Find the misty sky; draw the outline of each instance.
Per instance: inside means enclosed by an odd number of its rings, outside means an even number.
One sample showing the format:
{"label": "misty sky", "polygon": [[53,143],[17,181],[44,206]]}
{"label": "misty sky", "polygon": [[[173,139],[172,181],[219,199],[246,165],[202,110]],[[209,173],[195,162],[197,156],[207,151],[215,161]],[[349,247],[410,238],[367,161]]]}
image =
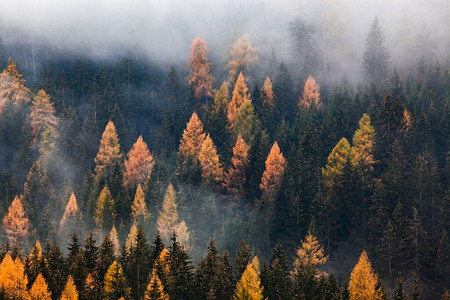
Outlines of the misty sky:
{"label": "misty sky", "polygon": [[318,28],[323,24],[325,8],[340,2],[346,9],[346,18],[350,46],[360,57],[364,47],[365,37],[375,16],[379,18],[385,33],[388,45],[395,53],[395,46],[398,35],[399,20],[406,16],[411,17],[414,27],[419,28],[425,24],[431,30],[433,38],[438,41],[437,53],[448,55],[449,36],[450,0],[302,0],[245,1],[229,0],[168,0],[164,1],[144,0],[0,0],[0,28],[5,43],[13,43],[17,38],[33,40],[35,44],[43,42],[57,48],[77,50],[83,53],[99,57],[106,57],[129,50],[135,50],[162,61],[187,61],[191,41],[198,35],[207,40],[211,50],[221,55],[227,52],[232,38],[241,33],[248,33],[254,45],[261,49],[273,48],[282,56],[289,56],[291,44],[288,31],[289,23],[297,15],[301,15]]}

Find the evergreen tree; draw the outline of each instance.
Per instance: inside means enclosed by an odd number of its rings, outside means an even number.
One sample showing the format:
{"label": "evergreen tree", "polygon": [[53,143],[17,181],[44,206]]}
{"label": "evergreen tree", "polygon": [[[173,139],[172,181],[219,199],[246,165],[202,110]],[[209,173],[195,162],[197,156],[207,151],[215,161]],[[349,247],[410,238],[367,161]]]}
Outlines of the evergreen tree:
{"label": "evergreen tree", "polygon": [[379,82],[386,78],[388,72],[389,58],[389,54],[384,44],[384,35],[377,18],[376,17],[371,26],[370,31],[367,36],[366,41],[366,48],[364,52],[363,63],[363,69],[364,73],[368,79],[377,82]]}
{"label": "evergreen tree", "polygon": [[170,299],[190,299],[192,292],[193,275],[192,272],[193,266],[192,268],[190,258],[184,247],[177,240],[177,235],[174,230],[171,238],[172,242],[168,256],[168,260],[167,261],[169,269],[168,287],[169,295]]}
{"label": "evergreen tree", "polygon": [[[106,234],[104,239],[98,250],[98,259],[95,268],[95,272],[88,275],[85,281],[85,284],[92,281],[92,285],[94,280],[93,274],[96,278],[94,279],[98,282],[103,283],[103,279],[110,266],[115,260],[115,254],[114,245],[111,239],[109,234]],[[87,281],[89,276],[91,276],[91,280]],[[82,293],[85,294],[86,290]]]}
{"label": "evergreen tree", "polygon": [[210,238],[209,244],[207,248],[208,250],[207,257],[200,262],[198,267],[196,276],[197,282],[199,289],[199,294],[202,299],[222,299],[218,293],[219,283],[220,278],[218,272],[219,264],[219,260],[218,251],[215,245],[213,236]]}
{"label": "evergreen tree", "polygon": [[63,255],[59,247],[56,243],[50,243],[48,240],[44,250],[44,256],[46,263],[46,270],[45,274],[43,274],[47,282],[48,286],[53,298],[57,298],[60,297],[67,279],[67,266]]}
{"label": "evergreen tree", "polygon": [[280,243],[277,243],[270,256],[269,264],[265,266],[266,272],[261,271],[261,283],[264,288],[263,294],[265,298],[270,299],[280,299],[278,300],[287,299],[292,299],[290,294],[292,287],[291,278],[289,270],[287,254]]}
{"label": "evergreen tree", "polygon": [[235,259],[235,277],[236,281],[240,279],[247,266],[250,262],[250,260],[252,255],[250,250],[250,246],[244,241],[246,240],[241,240],[240,242],[240,246],[236,252]]}

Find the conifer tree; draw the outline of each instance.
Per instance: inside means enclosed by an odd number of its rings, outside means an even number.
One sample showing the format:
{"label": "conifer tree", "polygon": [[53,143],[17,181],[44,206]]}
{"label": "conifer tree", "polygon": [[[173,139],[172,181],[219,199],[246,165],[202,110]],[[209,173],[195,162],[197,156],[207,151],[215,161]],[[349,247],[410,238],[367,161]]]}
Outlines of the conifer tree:
{"label": "conifer tree", "polygon": [[55,110],[48,94],[44,90],[40,90],[34,98],[32,104],[30,115],[31,119],[30,123],[33,130],[34,139],[36,140],[40,138],[41,134],[47,129],[55,129],[57,125],[57,119],[55,115]]}
{"label": "conifer tree", "polygon": [[363,251],[359,260],[357,264],[353,270],[350,277],[349,287],[350,297],[351,300],[361,299],[382,299],[382,294],[380,289],[378,286],[378,278],[372,269],[371,264],[369,260],[365,251]]}
{"label": "conifer tree", "polygon": [[364,114],[359,123],[359,127],[354,133],[351,151],[351,155],[352,165],[360,170],[364,176],[368,172],[373,170],[373,165],[375,161],[373,155],[373,151],[375,140],[375,129],[371,124],[371,120],[368,114]]}
{"label": "conifer tree", "polygon": [[225,185],[230,192],[237,193],[243,193],[246,180],[246,173],[248,166],[249,162],[248,155],[249,148],[245,142],[241,135],[239,135],[233,148],[233,156],[231,160],[231,165],[225,178]]}
{"label": "conifer tree", "polygon": [[284,171],[286,160],[281,152],[277,142],[275,142],[272,147],[265,163],[266,168],[263,174],[261,181],[260,188],[262,193],[272,197],[278,190],[280,186],[282,178]]}
{"label": "conifer tree", "polygon": [[125,243],[125,246],[128,251],[132,248],[135,247],[136,239],[138,231],[138,228],[136,223],[133,223],[128,234],[127,239]]}
{"label": "conifer tree", "polygon": [[223,171],[216,148],[211,138],[208,133],[202,145],[199,155],[199,159],[202,170],[202,175],[203,183],[208,186],[213,186],[211,185],[219,184],[223,179]]}
{"label": "conifer tree", "polygon": [[169,252],[167,260],[169,271],[168,285],[169,297],[172,299],[189,299],[191,295],[192,291],[193,276],[192,271],[191,261],[189,256],[183,245],[180,244],[177,239],[177,235],[174,230],[171,238],[172,242]]}
{"label": "conifer tree", "polygon": [[30,285],[34,282],[39,274],[46,271],[45,268],[45,261],[43,255],[41,246],[39,242],[40,241],[36,241],[35,245],[28,256],[26,258],[24,264],[25,272],[29,281],[29,287],[31,287]]}
{"label": "conifer tree", "polygon": [[161,281],[158,276],[155,268],[154,268],[151,275],[149,285],[148,283],[147,289],[145,293],[145,299],[148,300],[169,300],[169,298],[165,291],[164,292],[164,287]]}
{"label": "conifer tree", "polygon": [[311,107],[313,103],[317,110],[322,108],[322,103],[320,97],[320,88],[313,76],[309,75],[304,85],[303,93],[301,99],[300,97],[299,107],[302,108],[302,107],[307,109]]}
{"label": "conifer tree", "polygon": [[90,272],[87,276],[83,286],[81,298],[84,299],[99,299],[100,297],[101,292],[98,291],[98,287],[96,282],[94,278]]}
{"label": "conifer tree", "polygon": [[28,219],[25,215],[25,212],[22,205],[21,199],[17,195],[9,207],[7,215],[3,218],[3,227],[11,244],[22,243],[28,237],[30,230],[30,223]]}
{"label": "conifer tree", "polygon": [[407,300],[407,298],[404,294],[404,283],[402,279],[401,278],[397,278],[395,282],[395,286],[393,295],[392,299],[395,300]]}
{"label": "conifer tree", "polygon": [[250,101],[250,96],[248,93],[248,89],[243,75],[241,71],[238,77],[235,86],[232,96],[232,100],[228,105],[228,111],[227,115],[230,129],[233,130],[240,111],[246,100]]}
{"label": "conifer tree", "polygon": [[[111,239],[109,234],[106,235],[99,249],[98,254],[98,260],[97,260],[94,273],[90,273],[87,277],[92,274],[96,276],[97,282],[102,282],[105,275],[108,270],[109,266],[115,261],[114,245]],[[88,281],[86,277],[85,286]],[[93,277],[91,281],[95,281]],[[84,290],[83,293],[84,295]]]}
{"label": "conifer tree", "polygon": [[220,278],[218,273],[219,271],[219,262],[218,251],[215,245],[213,236],[211,238],[207,247],[208,251],[206,258],[201,261],[200,262],[198,267],[196,276],[200,292],[201,298],[206,299],[219,299],[221,298],[218,292],[219,286],[219,282]]}
{"label": "conifer tree", "polygon": [[119,253],[120,249],[120,245],[118,237],[118,234],[116,229],[114,225],[113,226],[110,233],[110,238],[114,248],[114,254],[117,256]]}
{"label": "conifer tree", "polygon": [[0,265],[0,295],[5,299],[28,299],[29,296],[27,288],[28,280],[26,275],[24,271],[24,267],[18,256],[15,260],[12,259],[10,254],[8,252],[3,259]]}
{"label": "conifer tree", "polygon": [[145,200],[145,196],[140,184],[138,184],[133,204],[132,205],[132,211],[131,215],[133,222],[137,223],[141,223],[146,221],[148,219],[149,215],[146,205]]}
{"label": "conifer tree", "polygon": [[95,241],[92,230],[90,231],[84,242],[82,253],[86,262],[87,271],[92,273],[95,269],[97,263],[98,257],[98,248]]}
{"label": "conifer tree", "polygon": [[[271,117],[275,106],[273,88],[271,79],[267,76],[261,89],[260,95],[261,111],[261,112],[258,111],[258,116],[260,113],[261,120],[262,118],[263,123],[266,128],[270,126],[270,122],[272,119]],[[256,102],[255,105],[256,107]]]}
{"label": "conifer tree", "polygon": [[231,131],[233,139],[237,138],[238,135],[240,135],[251,145],[253,142],[255,130],[259,129],[260,124],[254,112],[254,109],[251,100],[245,99],[239,111],[233,127]]}
{"label": "conifer tree", "polygon": [[82,224],[81,215],[80,210],[79,212],[77,201],[74,193],[72,193],[66,206],[65,211],[62,218],[61,217],[59,232],[60,235],[67,235],[70,233],[76,232],[81,235],[83,229],[81,228]]}
{"label": "conifer tree", "polygon": [[170,236],[174,227],[178,222],[178,206],[176,200],[176,193],[174,189],[172,184],[170,183],[164,196],[162,207],[157,220],[157,227],[158,231],[161,235],[162,240],[167,244],[170,240]]}
{"label": "conifer tree", "polygon": [[32,287],[30,290],[30,295],[32,300],[51,300],[51,294],[48,290],[48,288],[44,278],[40,272],[39,274],[34,282]]}
{"label": "conifer tree", "polygon": [[116,212],[115,203],[107,186],[105,185],[98,198],[96,207],[95,212],[95,220],[97,227],[104,230],[111,228],[114,224],[116,216]]}
{"label": "conifer tree", "polygon": [[145,180],[150,174],[152,170],[154,164],[154,160],[149,150],[147,144],[143,140],[142,136],[139,137],[127,155],[127,159],[125,160],[124,185],[128,187],[133,187],[137,184],[143,184]]}
{"label": "conifer tree", "polygon": [[213,97],[213,93],[212,84],[214,80],[213,76],[210,72],[211,65],[208,61],[208,49],[205,40],[201,39],[200,37],[196,37],[193,42],[191,48],[191,56],[188,62],[192,73],[188,76],[189,85],[193,86],[195,93],[195,97],[198,99],[204,97],[208,98]]}
{"label": "conifer tree", "polygon": [[277,243],[270,256],[268,265],[266,265],[266,271],[263,277],[263,271],[261,271],[261,283],[264,288],[263,295],[268,299],[283,299],[287,300],[291,298],[290,292],[292,287],[287,255],[281,244]]}
{"label": "conifer tree", "polygon": [[130,290],[127,285],[126,280],[123,274],[123,271],[119,264],[115,260],[109,268],[105,275],[104,282],[103,295],[104,299],[110,300],[114,300],[118,299],[122,297],[129,300],[130,294]]}
{"label": "conifer tree", "polygon": [[252,261],[252,262],[248,264],[246,268],[236,286],[235,293],[233,299],[238,300],[243,300],[247,299],[256,300],[260,300],[264,299],[263,294],[263,287],[261,287],[261,282],[259,276],[259,259],[255,256]]}
{"label": "conifer tree", "polygon": [[18,72],[16,64],[9,58],[8,66],[0,75],[0,96],[2,100],[0,103],[0,112],[3,112],[7,103],[8,102],[17,108],[25,104],[30,102],[30,90],[24,86],[24,80],[22,79],[23,75]]}
{"label": "conifer tree", "polygon": [[61,300],[78,300],[79,296],[73,279],[72,276],[69,275],[60,299]]}
{"label": "conifer tree", "polygon": [[367,36],[366,41],[366,48],[364,52],[363,59],[363,69],[364,73],[369,80],[376,82],[381,81],[386,78],[388,72],[389,58],[389,54],[384,44],[384,35],[377,18],[376,17],[371,26],[370,31]]}
{"label": "conifer tree", "polygon": [[250,246],[244,241],[246,240],[240,240],[240,245],[237,251],[236,250],[235,261],[235,278],[237,282],[241,277],[247,266],[251,261],[250,260],[252,255],[250,251]]}
{"label": "conifer tree", "polygon": [[322,175],[325,185],[330,188],[338,181],[340,177],[343,173],[344,169],[347,164],[350,157],[350,146],[346,138],[342,138],[334,148],[330,154],[327,159],[327,164],[325,168],[322,168]]}
{"label": "conifer tree", "polygon": [[229,69],[229,80],[230,82],[234,80],[239,72],[243,72],[247,73],[250,66],[253,63],[257,60],[256,48],[253,47],[248,35],[249,34],[244,34],[235,41],[230,51],[231,61],[227,64],[226,68]]}
{"label": "conifer tree", "polygon": [[95,167],[95,171],[98,178],[102,173],[105,178],[109,178],[112,174],[114,165],[120,164],[122,157],[122,153],[120,152],[120,148],[119,139],[117,134],[116,129],[112,121],[109,121],[105,128],[105,130],[100,141],[100,145],[99,150],[95,159],[96,166]]}
{"label": "conifer tree", "polygon": [[66,262],[62,253],[59,247],[56,243],[50,243],[48,240],[44,249],[44,255],[46,263],[46,268],[47,270],[45,276],[49,289],[52,293],[52,297],[57,298],[61,295],[62,291],[64,288],[67,278],[67,267]]}

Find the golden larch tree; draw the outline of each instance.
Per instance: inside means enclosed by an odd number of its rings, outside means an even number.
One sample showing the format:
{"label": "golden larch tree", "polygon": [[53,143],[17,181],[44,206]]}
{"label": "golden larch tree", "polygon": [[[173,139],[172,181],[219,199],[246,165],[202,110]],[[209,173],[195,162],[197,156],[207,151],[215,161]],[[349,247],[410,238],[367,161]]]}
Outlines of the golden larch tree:
{"label": "golden larch tree", "polygon": [[412,123],[411,117],[410,113],[407,108],[405,108],[403,113],[402,124],[402,130],[405,134],[407,132],[411,129]]}
{"label": "golden larch tree", "polygon": [[128,153],[124,165],[125,165],[124,180],[124,186],[129,187],[133,187],[137,184],[142,184],[149,175],[150,174],[154,164],[154,160],[148,148],[148,146],[143,140],[142,136],[139,137],[131,149]]}
{"label": "golden larch tree", "polygon": [[191,117],[185,129],[180,143],[178,155],[180,159],[182,165],[186,165],[194,163],[198,161],[198,157],[203,143],[206,135],[203,131],[203,125],[195,111]]}
{"label": "golden larch tree", "polygon": [[11,244],[20,243],[24,241],[29,235],[30,231],[30,224],[29,220],[26,216],[22,203],[22,197],[16,196],[11,204],[8,209],[8,212],[3,219],[3,227],[8,238]]}
{"label": "golden larch tree", "polygon": [[351,149],[351,159],[353,167],[364,172],[373,170],[374,158],[372,153],[373,151],[375,140],[375,129],[371,124],[371,120],[368,114],[363,114],[363,116],[359,122],[359,128],[355,132],[352,140],[353,145]]}
{"label": "golden larch tree", "polygon": [[255,256],[251,262],[247,266],[236,286],[235,293],[233,297],[234,300],[260,300],[264,299],[263,294],[263,287],[261,286],[261,282],[259,276],[259,259]]}
{"label": "golden larch tree", "polygon": [[190,239],[190,233],[186,224],[184,220],[183,220],[177,224],[173,227],[173,229],[177,235],[177,241],[182,245],[183,245],[186,250],[189,251],[191,250]]}
{"label": "golden larch tree", "polygon": [[229,96],[230,98],[229,91],[228,82],[223,82],[220,88],[217,92],[214,99],[214,113],[217,114],[219,113],[221,109],[227,109],[230,101]]}
{"label": "golden larch tree", "polygon": [[218,156],[217,150],[209,134],[208,134],[202,146],[201,150],[199,154],[199,160],[201,167],[202,172],[201,172],[203,183],[210,186],[222,182],[223,178],[223,169],[219,159],[219,154]]}
{"label": "golden larch tree", "polygon": [[126,249],[129,251],[130,251],[130,249],[135,247],[136,245],[136,238],[138,233],[138,229],[136,223],[133,223],[128,234],[125,244]]}
{"label": "golden larch tree", "polygon": [[261,101],[262,105],[265,110],[272,110],[275,105],[274,101],[273,86],[270,78],[268,76],[265,80],[263,85],[261,89]]}
{"label": "golden larch tree", "polygon": [[110,238],[114,248],[114,253],[116,256],[119,255],[120,251],[120,244],[118,236],[118,233],[115,227],[115,225],[114,224],[110,232]]}
{"label": "golden larch tree", "polygon": [[373,300],[382,299],[382,294],[380,288],[377,288],[378,282],[378,278],[372,269],[371,264],[369,260],[365,251],[363,251],[359,260],[357,264],[354,268],[351,274],[349,284],[349,291],[351,300]]}
{"label": "golden larch tree", "polygon": [[116,216],[115,202],[111,195],[111,194],[107,186],[105,185],[98,198],[95,210],[95,221],[98,228],[106,230],[113,227]]}
{"label": "golden larch tree", "polygon": [[76,198],[74,193],[72,193],[69,199],[69,201],[67,205],[66,206],[65,211],[62,218],[61,217],[60,226],[60,232],[66,223],[67,222],[72,219],[77,218],[79,212]]}
{"label": "golden larch tree", "polygon": [[320,99],[320,88],[313,76],[310,75],[305,82],[303,92],[299,102],[299,107],[302,108],[309,108],[314,102],[314,104],[317,109],[321,109],[322,107],[322,103]]}
{"label": "golden larch tree", "polygon": [[270,151],[265,163],[265,170],[263,174],[260,186],[262,193],[268,195],[272,195],[277,192],[282,180],[282,177],[284,172],[286,161],[282,153],[281,152],[277,142],[275,141]]}
{"label": "golden larch tree", "polygon": [[35,140],[37,140],[46,129],[55,129],[57,125],[57,119],[55,115],[55,109],[52,102],[50,101],[50,97],[45,91],[41,89],[36,95],[33,100],[30,114],[32,131]]}
{"label": "golden larch tree", "polygon": [[243,75],[241,71],[238,77],[233,92],[231,101],[228,105],[228,111],[227,115],[230,128],[233,129],[236,121],[238,117],[239,112],[243,105],[246,100],[250,100],[250,96],[248,93],[248,89]]}
{"label": "golden larch tree", "polygon": [[112,300],[120,299],[122,297],[129,299],[130,290],[126,283],[126,280],[123,273],[122,267],[115,260],[109,268],[104,278],[103,291],[103,299]]}
{"label": "golden larch tree", "polygon": [[229,62],[226,67],[229,71],[229,79],[233,80],[239,72],[248,72],[250,65],[254,63],[258,59],[257,53],[257,49],[253,47],[248,35],[249,34],[244,34],[235,41],[230,51],[231,58]]}
{"label": "golden larch tree", "polygon": [[136,192],[135,196],[131,209],[132,209],[131,216],[134,222],[136,223],[140,223],[144,222],[148,219],[149,215],[146,205],[144,192],[142,189],[140,184],[139,183]]}
{"label": "golden larch tree", "polygon": [[97,288],[95,280],[92,274],[90,273],[89,273],[86,278],[84,282],[83,288],[83,292],[85,299],[94,299],[97,293]]}
{"label": "golden larch tree", "polygon": [[151,273],[150,281],[147,287],[145,294],[145,299],[148,300],[169,300],[169,296],[165,293],[163,284],[157,274],[156,268],[153,268],[152,275]]}
{"label": "golden larch tree", "polygon": [[70,274],[67,281],[67,282],[61,296],[60,300],[78,300],[79,295],[78,294],[73,278]]}
{"label": "golden larch tree", "polygon": [[191,73],[188,78],[189,84],[194,87],[195,95],[196,98],[199,99],[203,97],[213,97],[213,92],[212,85],[214,80],[214,76],[210,72],[211,65],[208,61],[208,50],[206,41],[200,38],[201,37],[196,37],[193,42],[191,48],[191,55],[188,63],[191,71]]}
{"label": "golden larch tree", "polygon": [[0,265],[0,295],[3,295],[2,299],[29,299],[29,294],[27,288],[28,280],[26,275],[24,271],[24,267],[18,256],[15,261],[13,260],[8,252],[3,259]]}
{"label": "golden larch tree", "polygon": [[44,278],[40,272],[39,274],[34,282],[30,291],[31,300],[51,300],[51,293],[49,290]]}
{"label": "golden larch tree", "polygon": [[117,163],[120,163],[122,158],[122,154],[120,151],[120,146],[119,139],[117,134],[116,129],[112,121],[109,121],[105,128],[101,139],[100,144],[99,150],[94,160],[96,164],[95,169],[96,175],[98,176],[102,174],[107,177],[109,176],[112,171],[113,166]]}
{"label": "golden larch tree", "polygon": [[296,251],[297,257],[294,262],[295,271],[304,268],[315,268],[319,265],[326,264],[328,257],[324,253],[323,247],[320,245],[315,236],[314,236],[309,232],[302,244]]}
{"label": "golden larch tree", "polygon": [[241,135],[239,135],[233,148],[233,156],[231,159],[231,165],[226,176],[225,185],[228,191],[235,193],[241,193],[244,191],[244,187],[246,180],[246,170],[248,166],[249,161],[248,156],[249,147],[245,142]]}
{"label": "golden larch tree", "polygon": [[342,138],[334,148],[330,154],[327,159],[327,163],[325,168],[322,168],[322,177],[324,181],[325,186],[331,188],[343,173],[344,169],[350,158],[350,145],[346,138]]}
{"label": "golden larch tree", "polygon": [[10,58],[8,68],[3,70],[3,71],[0,75],[0,112],[1,114],[7,102],[11,103],[15,106],[21,106],[26,104],[30,102],[30,90],[24,86],[24,80],[22,79],[23,75],[18,72],[15,64]]}
{"label": "golden larch tree", "polygon": [[177,225],[179,216],[178,215],[178,206],[176,200],[176,193],[174,188],[172,184],[170,183],[164,196],[162,207],[157,220],[157,228],[164,242],[167,244],[171,241],[170,240],[173,228]]}

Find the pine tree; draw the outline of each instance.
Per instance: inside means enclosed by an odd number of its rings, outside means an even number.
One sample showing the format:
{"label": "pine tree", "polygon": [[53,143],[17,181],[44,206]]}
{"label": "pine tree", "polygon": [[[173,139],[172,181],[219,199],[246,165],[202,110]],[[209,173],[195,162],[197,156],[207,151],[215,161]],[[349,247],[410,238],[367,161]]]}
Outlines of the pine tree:
{"label": "pine tree", "polygon": [[382,299],[382,294],[380,288],[378,288],[378,278],[372,269],[371,264],[369,260],[365,251],[363,251],[359,260],[357,264],[351,273],[349,285],[350,299]]}
{"label": "pine tree", "polygon": [[230,129],[233,130],[240,111],[242,107],[246,101],[250,101],[250,95],[246,92],[248,92],[247,84],[246,86],[244,75],[243,77],[242,71],[237,78],[231,101],[228,105],[228,111],[227,115]]}
{"label": "pine tree", "polygon": [[122,157],[122,153],[120,152],[120,148],[119,139],[117,134],[116,129],[112,121],[109,121],[107,125],[100,141],[100,145],[99,150],[95,159],[96,166],[95,167],[95,171],[98,178],[102,173],[105,178],[109,178],[113,172],[113,168],[115,164],[120,164]]}
{"label": "pine tree", "polygon": [[170,235],[173,229],[178,222],[178,207],[176,197],[176,193],[174,189],[172,184],[170,183],[164,196],[164,198],[161,211],[160,211],[157,223],[158,232],[161,234],[161,237],[166,244],[170,242]]}
{"label": "pine tree", "polygon": [[18,256],[15,260],[12,259],[10,254],[8,252],[0,264],[0,294],[3,299],[28,299],[29,296],[27,288],[28,280],[26,275],[24,271],[24,267]]}
{"label": "pine tree", "polygon": [[151,173],[152,169],[154,165],[154,161],[153,157],[150,152],[147,145],[143,140],[142,136],[139,137],[127,155],[127,159],[125,160],[124,185],[128,187],[133,187],[137,184],[143,184],[145,180]]}
{"label": "pine tree", "polygon": [[208,133],[202,145],[199,155],[199,159],[202,170],[202,175],[203,183],[208,186],[212,186],[221,183],[223,179],[223,171],[216,148],[211,138]]}
{"label": "pine tree", "polygon": [[74,193],[72,193],[66,206],[65,211],[61,219],[60,223],[59,234],[63,236],[67,236],[70,233],[76,232],[81,235],[82,231],[82,223],[81,214],[79,210],[76,198]]}
{"label": "pine tree", "polygon": [[40,272],[39,274],[34,282],[32,287],[30,290],[30,295],[32,300],[51,300],[51,294],[48,290],[48,288],[44,278]]}
{"label": "pine tree", "polygon": [[268,265],[265,265],[266,272],[261,271],[261,283],[264,288],[263,295],[268,299],[272,299],[287,300],[291,298],[290,292],[292,287],[291,278],[289,270],[288,260],[287,255],[281,244],[277,243],[270,256],[269,263]]}
{"label": "pine tree", "polygon": [[95,269],[98,259],[98,248],[92,232],[91,230],[86,238],[83,247],[82,253],[84,258],[86,262],[86,267],[88,272],[93,272]]}
{"label": "pine tree", "polygon": [[206,258],[200,261],[197,271],[196,277],[199,288],[199,292],[202,299],[221,299],[218,294],[219,282],[220,278],[218,273],[219,269],[219,262],[218,251],[215,245],[213,236],[211,237],[207,248],[208,252]]}
{"label": "pine tree", "polygon": [[235,41],[230,51],[231,61],[227,64],[226,68],[229,69],[229,82],[233,81],[236,77],[236,75],[243,72],[247,73],[250,66],[253,63],[257,60],[256,48],[253,47],[249,38],[248,34],[244,34]]}
{"label": "pine tree", "polygon": [[66,262],[62,253],[59,247],[56,243],[50,243],[48,240],[44,248],[44,256],[46,263],[46,271],[44,275],[47,282],[49,288],[54,298],[58,298],[61,294],[66,282],[67,278],[67,267]]}
{"label": "pine tree", "polygon": [[96,282],[95,282],[94,278],[90,272],[87,276],[83,286],[83,290],[81,296],[80,294],[80,298],[85,299],[100,299],[99,295],[102,294],[98,291],[98,287]]}
{"label": "pine tree", "polygon": [[238,300],[260,300],[264,299],[263,294],[263,287],[261,287],[261,282],[259,276],[259,259],[255,256],[252,261],[252,262],[248,264],[239,281],[236,286],[235,293],[233,299]]}
{"label": "pine tree", "polygon": [[302,98],[300,98],[299,107],[308,109],[309,108],[314,104],[315,109],[321,109],[322,107],[322,103],[320,97],[320,88],[315,79],[310,75],[309,75],[304,85],[303,94],[302,93]]}
{"label": "pine tree", "polygon": [[245,99],[238,113],[236,120],[235,120],[233,128],[231,128],[232,138],[235,139],[240,134],[250,145],[254,143],[253,142],[255,131],[259,129],[260,125],[259,121],[256,116],[254,112],[253,106],[251,100]]}
{"label": "pine tree", "polygon": [[370,32],[368,34],[366,40],[366,48],[364,52],[363,60],[363,70],[368,79],[375,82],[379,82],[385,79],[387,75],[388,71],[389,61],[389,54],[387,50],[384,45],[384,35],[378,21],[376,17],[371,26]]}
{"label": "pine tree", "polygon": [[164,290],[164,287],[161,281],[158,276],[155,268],[154,268],[151,275],[149,284],[148,284],[144,299],[149,300],[169,300],[169,297]]}
{"label": "pine tree", "polygon": [[132,207],[132,211],[131,215],[133,222],[137,223],[141,223],[146,221],[148,219],[149,215],[146,205],[145,200],[145,195],[142,189],[140,184],[138,184],[134,200]]}
{"label": "pine tree", "polygon": [[[95,272],[88,274],[87,278],[88,276],[93,274],[96,278],[97,282],[102,282],[105,275],[108,270],[110,265],[115,261],[114,245],[111,239],[109,234],[106,235],[98,251],[98,259],[95,268]],[[85,279],[85,286],[88,281],[88,278]],[[91,281],[95,281],[93,277]]]}
{"label": "pine tree", "polygon": [[174,230],[171,238],[172,242],[167,260],[169,271],[168,285],[169,297],[172,299],[190,299],[192,291],[192,286],[193,278],[191,262],[189,255],[185,249],[184,246],[179,243],[177,239],[177,235]]}
{"label": "pine tree", "polygon": [[401,278],[397,278],[395,284],[395,286],[393,295],[392,299],[395,300],[407,300],[407,298],[404,294],[404,283],[402,279]]}
{"label": "pine tree", "polygon": [[251,257],[252,255],[250,251],[250,246],[244,241],[246,240],[241,240],[240,242],[240,246],[236,252],[235,259],[235,278],[237,282],[241,277],[247,266],[250,262]]}
{"label": "pine tree", "polygon": [[69,275],[60,299],[61,300],[78,300],[79,296],[73,280],[72,276]]}
{"label": "pine tree", "polygon": [[45,268],[45,262],[42,251],[41,245],[40,245],[39,241],[36,241],[35,245],[32,249],[29,255],[25,259],[24,264],[25,272],[29,281],[28,287],[31,288],[31,284],[34,283],[34,282],[39,274],[46,271]]}
{"label": "pine tree", "polygon": [[205,40],[201,39],[200,37],[196,37],[193,42],[191,48],[191,56],[188,62],[192,73],[188,76],[189,85],[193,86],[195,91],[195,97],[198,99],[203,98],[201,97],[209,98],[213,97],[213,93],[212,84],[214,80],[213,76],[210,72],[211,65],[208,61],[208,49]]}
{"label": "pine tree", "polygon": [[280,186],[282,178],[284,171],[286,160],[281,152],[277,142],[275,142],[272,147],[265,163],[266,168],[262,177],[260,187],[262,193],[272,197],[274,196]]}
{"label": "pine tree", "polygon": [[[260,92],[261,112],[257,114],[259,114],[265,127],[267,128],[271,126],[272,116],[273,111],[275,107],[274,96],[273,88],[271,79],[267,76],[266,78]],[[255,105],[256,107],[256,102]]]}
{"label": "pine tree", "polygon": [[111,300],[115,300],[121,298],[119,297],[123,297],[126,299],[130,299],[130,290],[127,285],[126,280],[123,274],[123,270],[115,260],[109,268],[105,275],[104,282],[103,295],[104,299]]}
{"label": "pine tree", "polygon": [[330,188],[333,187],[343,173],[344,169],[348,162],[350,157],[350,146],[346,138],[342,138],[334,148],[330,154],[327,159],[327,164],[325,168],[322,168],[322,175],[325,185]]}
{"label": "pine tree", "polygon": [[24,242],[28,236],[30,231],[30,223],[28,219],[25,215],[25,212],[22,205],[21,200],[17,195],[9,207],[7,215],[3,218],[3,227],[11,244],[20,243]]}
{"label": "pine tree", "polygon": [[116,212],[115,203],[107,186],[105,185],[98,198],[96,207],[95,212],[95,221],[98,228],[105,230],[111,228],[114,224],[116,216]]}
{"label": "pine tree", "polygon": [[233,156],[231,160],[231,165],[225,178],[225,185],[229,192],[238,193],[243,193],[246,182],[246,173],[248,166],[249,162],[248,155],[249,148],[245,142],[241,135],[239,135],[233,148]]}

